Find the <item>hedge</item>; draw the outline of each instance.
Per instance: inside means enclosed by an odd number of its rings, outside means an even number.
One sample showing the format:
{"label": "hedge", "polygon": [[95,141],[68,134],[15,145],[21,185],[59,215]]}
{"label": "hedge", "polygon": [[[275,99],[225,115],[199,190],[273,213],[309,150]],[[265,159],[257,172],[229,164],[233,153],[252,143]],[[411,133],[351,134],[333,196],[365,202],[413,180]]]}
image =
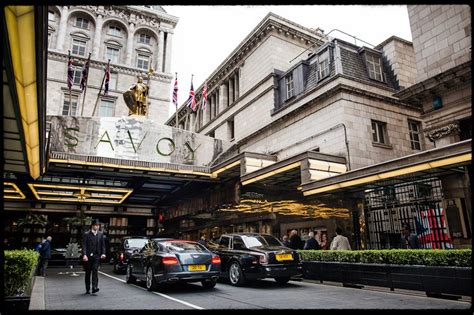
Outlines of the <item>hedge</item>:
{"label": "hedge", "polygon": [[471,261],[472,249],[453,249],[443,250],[423,249],[417,250],[395,249],[389,250],[355,250],[351,251],[347,250],[342,251],[326,250],[298,250],[302,261],[308,261],[346,262],[364,263],[413,265],[440,266],[471,267],[472,263]]}
{"label": "hedge", "polygon": [[38,262],[39,253],[33,250],[6,250],[4,253],[5,260],[4,267],[4,284],[5,296],[16,296],[29,295],[31,290],[31,281]]}

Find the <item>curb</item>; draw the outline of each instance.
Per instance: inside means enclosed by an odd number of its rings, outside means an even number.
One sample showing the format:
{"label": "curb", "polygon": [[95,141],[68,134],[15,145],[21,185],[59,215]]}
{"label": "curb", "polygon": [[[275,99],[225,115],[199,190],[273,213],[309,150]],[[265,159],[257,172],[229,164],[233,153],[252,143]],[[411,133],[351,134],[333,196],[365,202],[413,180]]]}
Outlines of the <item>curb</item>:
{"label": "curb", "polygon": [[35,276],[35,279],[31,294],[29,309],[30,310],[45,310],[45,302],[44,277],[39,276]]}

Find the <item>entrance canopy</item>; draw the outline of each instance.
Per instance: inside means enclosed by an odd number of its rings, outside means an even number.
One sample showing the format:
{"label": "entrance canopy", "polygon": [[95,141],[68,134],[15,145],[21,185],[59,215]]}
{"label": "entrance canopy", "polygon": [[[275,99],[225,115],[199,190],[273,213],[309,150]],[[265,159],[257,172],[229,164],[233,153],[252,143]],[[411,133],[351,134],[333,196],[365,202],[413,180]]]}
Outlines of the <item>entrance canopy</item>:
{"label": "entrance canopy", "polygon": [[302,191],[305,196],[315,195],[332,194],[336,193],[341,194],[360,192],[367,190],[405,182],[410,179],[420,179],[434,177],[439,177],[452,174],[464,173],[464,166],[471,164],[472,156],[471,139],[442,147],[424,151],[419,153],[391,160],[367,167],[358,169],[324,179],[313,182],[302,184]]}

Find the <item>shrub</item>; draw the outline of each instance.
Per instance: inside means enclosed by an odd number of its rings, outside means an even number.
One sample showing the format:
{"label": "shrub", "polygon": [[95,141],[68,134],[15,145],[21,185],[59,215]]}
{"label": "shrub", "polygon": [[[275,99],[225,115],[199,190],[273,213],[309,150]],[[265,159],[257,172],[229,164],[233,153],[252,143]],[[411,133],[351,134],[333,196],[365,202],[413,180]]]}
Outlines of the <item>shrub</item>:
{"label": "shrub", "polygon": [[20,296],[26,294],[30,294],[31,288],[31,281],[38,262],[39,253],[33,250],[8,250],[4,252],[5,261],[4,266],[4,284],[5,296]]}
{"label": "shrub", "polygon": [[393,249],[391,250],[365,250],[343,251],[319,250],[298,250],[302,261],[308,261],[346,262],[388,264],[416,265],[437,266],[446,266],[471,267],[471,259],[472,249],[457,249],[439,250],[427,249],[415,250]]}

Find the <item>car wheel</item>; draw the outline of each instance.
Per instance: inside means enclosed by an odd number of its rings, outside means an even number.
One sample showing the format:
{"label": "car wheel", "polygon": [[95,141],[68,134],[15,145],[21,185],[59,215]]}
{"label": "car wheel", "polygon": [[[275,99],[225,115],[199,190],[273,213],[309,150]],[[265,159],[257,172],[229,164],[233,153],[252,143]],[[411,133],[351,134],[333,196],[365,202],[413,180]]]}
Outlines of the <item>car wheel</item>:
{"label": "car wheel", "polygon": [[154,276],[153,268],[150,265],[147,269],[146,274],[146,286],[149,291],[153,291],[157,289],[157,285]]}
{"label": "car wheel", "polygon": [[287,283],[290,279],[290,277],[277,277],[275,278],[276,282],[280,285],[283,285]]}
{"label": "car wheel", "polygon": [[245,282],[245,278],[241,268],[238,262],[235,261],[230,265],[229,270],[229,279],[230,283],[234,286],[243,286]]}
{"label": "car wheel", "polygon": [[132,274],[132,269],[131,265],[128,265],[126,271],[126,282],[129,283],[133,283],[135,282],[135,278]]}
{"label": "car wheel", "polygon": [[217,280],[203,280],[205,281],[201,281],[203,288],[208,289],[214,288],[216,285],[217,284]]}

